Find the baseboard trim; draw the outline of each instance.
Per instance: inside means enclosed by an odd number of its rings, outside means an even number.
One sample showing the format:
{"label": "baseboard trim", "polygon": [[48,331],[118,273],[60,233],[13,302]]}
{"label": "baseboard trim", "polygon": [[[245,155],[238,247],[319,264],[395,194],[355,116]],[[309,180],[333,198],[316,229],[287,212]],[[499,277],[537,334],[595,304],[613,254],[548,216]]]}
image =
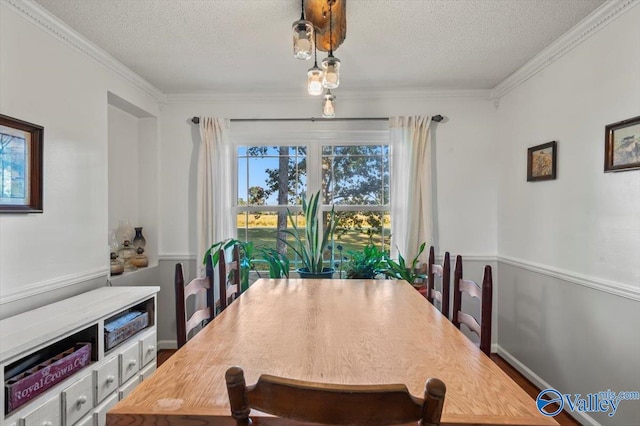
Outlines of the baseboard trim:
{"label": "baseboard trim", "polygon": [[173,350],[177,349],[177,341],[175,340],[159,340],[157,343],[158,350]]}
{"label": "baseboard trim", "polygon": [[585,287],[630,299],[636,301],[640,301],[640,287],[635,287],[627,284],[586,276],[569,271],[551,267],[526,261],[520,259],[503,256],[499,256],[498,261],[505,264],[558,279]]}
{"label": "baseboard trim", "polygon": [[[541,390],[552,388],[555,388],[553,386],[544,380],[520,361],[498,344],[497,345],[496,353],[502,357],[506,361]],[[600,424],[590,416],[582,412],[569,412],[567,413],[582,423],[597,426]]]}
{"label": "baseboard trim", "polygon": [[69,275],[37,283],[15,289],[0,295],[0,305],[6,304],[12,302],[41,294],[72,286],[91,280],[103,277],[106,281],[109,271],[107,268],[101,268],[77,274]]}

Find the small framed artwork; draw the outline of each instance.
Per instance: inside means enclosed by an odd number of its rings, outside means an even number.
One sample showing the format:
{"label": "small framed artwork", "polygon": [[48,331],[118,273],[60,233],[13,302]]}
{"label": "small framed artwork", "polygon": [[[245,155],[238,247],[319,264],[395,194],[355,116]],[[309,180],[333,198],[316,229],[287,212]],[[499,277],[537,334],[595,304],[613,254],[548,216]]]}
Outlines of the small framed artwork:
{"label": "small framed artwork", "polygon": [[557,144],[556,140],[551,142],[528,148],[527,159],[527,181],[534,181],[551,180],[556,179],[557,159]]}
{"label": "small framed artwork", "polygon": [[605,157],[604,172],[611,172],[640,169],[640,116],[605,126]]}
{"label": "small framed artwork", "polygon": [[42,213],[43,209],[42,195],[43,189],[43,127],[17,119],[0,114],[0,213]]}

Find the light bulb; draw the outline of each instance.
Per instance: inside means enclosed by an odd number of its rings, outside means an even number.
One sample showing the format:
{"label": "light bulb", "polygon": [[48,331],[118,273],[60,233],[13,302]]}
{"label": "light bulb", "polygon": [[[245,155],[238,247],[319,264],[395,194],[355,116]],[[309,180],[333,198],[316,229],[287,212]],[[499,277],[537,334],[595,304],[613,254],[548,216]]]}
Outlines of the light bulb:
{"label": "light bulb", "polygon": [[293,47],[294,55],[297,59],[306,60],[311,58],[314,49],[313,34],[313,25],[308,21],[304,20],[300,20],[293,23],[292,29],[293,31]]}
{"label": "light bulb", "polygon": [[323,91],[322,83],[322,79],[323,73],[321,69],[315,66],[308,70],[308,78],[307,87],[309,95],[317,96],[321,95]]}
{"label": "light bulb", "polygon": [[335,118],[335,97],[329,89],[324,97],[323,102],[322,116],[325,118]]}
{"label": "light bulb", "polygon": [[324,72],[322,84],[324,88],[331,89],[336,89],[339,85],[339,78],[340,60],[330,55],[322,61],[322,68]]}

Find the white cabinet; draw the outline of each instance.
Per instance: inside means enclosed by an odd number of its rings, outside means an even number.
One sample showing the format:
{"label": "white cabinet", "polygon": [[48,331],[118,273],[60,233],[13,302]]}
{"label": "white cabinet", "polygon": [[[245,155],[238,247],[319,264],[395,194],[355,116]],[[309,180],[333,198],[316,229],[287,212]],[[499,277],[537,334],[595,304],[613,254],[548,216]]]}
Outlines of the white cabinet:
{"label": "white cabinet", "polygon": [[106,414],[112,407],[116,405],[119,400],[118,395],[114,394],[105,401],[99,406],[95,410],[93,415],[94,425],[97,426],[106,426]]}
{"label": "white cabinet", "polygon": [[120,384],[122,385],[137,373],[139,369],[139,346],[137,342],[131,345],[122,351],[119,356],[120,372]]}
{"label": "white cabinet", "polygon": [[[107,412],[123,397],[129,394],[141,380],[155,370],[156,326],[156,297],[159,287],[104,287],[0,321],[0,377],[3,383],[18,374],[46,361],[48,354],[62,352],[80,342],[91,344],[90,363],[72,371],[61,380],[42,391],[34,397],[6,414],[8,406],[0,414],[0,424],[10,426],[50,426],[105,425]],[[148,326],[125,339],[122,343],[106,351],[104,325],[113,318],[132,309],[142,309],[149,314]],[[8,389],[3,386],[0,390],[0,401],[6,401]]]}
{"label": "white cabinet", "polygon": [[68,425],[73,425],[92,409],[94,400],[92,386],[92,374],[87,374],[81,379],[62,391],[62,404],[63,424]]}
{"label": "white cabinet", "polygon": [[50,426],[60,426],[61,424],[60,397],[56,395],[40,406],[31,412],[25,415],[23,419],[23,426],[41,426],[45,425]]}
{"label": "white cabinet", "polygon": [[108,360],[99,368],[95,369],[94,374],[96,386],[96,394],[95,405],[99,404],[110,394],[114,392],[118,388],[119,380],[119,370],[118,357],[114,356]]}

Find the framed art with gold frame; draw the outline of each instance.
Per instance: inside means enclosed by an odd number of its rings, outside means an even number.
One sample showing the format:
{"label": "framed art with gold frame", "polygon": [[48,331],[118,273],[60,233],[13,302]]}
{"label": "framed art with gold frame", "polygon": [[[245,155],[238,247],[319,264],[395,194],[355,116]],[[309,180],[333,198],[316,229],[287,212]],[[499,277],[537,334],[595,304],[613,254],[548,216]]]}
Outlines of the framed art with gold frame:
{"label": "framed art with gold frame", "polygon": [[613,172],[640,169],[640,115],[633,118],[610,124],[605,127],[605,151],[604,172]]}

